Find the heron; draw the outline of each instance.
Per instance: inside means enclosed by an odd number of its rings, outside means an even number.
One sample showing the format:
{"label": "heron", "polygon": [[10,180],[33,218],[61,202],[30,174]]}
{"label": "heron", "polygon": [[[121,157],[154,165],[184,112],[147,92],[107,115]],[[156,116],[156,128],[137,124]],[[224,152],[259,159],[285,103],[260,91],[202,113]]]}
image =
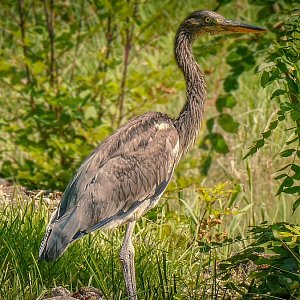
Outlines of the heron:
{"label": "heron", "polygon": [[60,257],[70,244],[88,234],[99,229],[111,229],[126,223],[126,231],[119,255],[122,266],[126,289],[130,300],[138,300],[136,285],[134,259],[134,249],[132,238],[136,221],[157,204],[171,179],[174,169],[183,155],[188,151],[194,143],[199,132],[203,115],[206,96],[206,85],[204,76],[195,59],[192,50],[192,44],[197,37],[207,34],[230,33],[260,33],[266,30],[262,28],[226,19],[216,12],[204,10],[198,10],[189,15],[179,26],[175,39],[174,53],[178,66],[182,72],[186,83],[186,102],[177,118],[173,119],[166,114],[158,112],[149,112],[134,118],[129,121],[100,143],[96,148],[84,161],[68,185],[56,210],[51,217],[41,244],[39,254],[40,260],[52,261]]}

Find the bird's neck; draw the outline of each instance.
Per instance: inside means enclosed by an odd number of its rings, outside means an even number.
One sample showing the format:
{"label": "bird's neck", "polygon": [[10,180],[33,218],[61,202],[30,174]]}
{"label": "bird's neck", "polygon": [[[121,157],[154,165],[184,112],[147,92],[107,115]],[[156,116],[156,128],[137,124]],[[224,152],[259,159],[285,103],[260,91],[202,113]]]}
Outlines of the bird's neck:
{"label": "bird's neck", "polygon": [[175,41],[175,55],[177,62],[185,77],[187,93],[187,100],[180,114],[174,123],[179,134],[180,144],[180,155],[184,154],[194,143],[199,132],[206,98],[206,87],[204,75],[200,70],[196,62],[192,52],[192,44],[194,39],[190,33],[183,28],[179,28]]}

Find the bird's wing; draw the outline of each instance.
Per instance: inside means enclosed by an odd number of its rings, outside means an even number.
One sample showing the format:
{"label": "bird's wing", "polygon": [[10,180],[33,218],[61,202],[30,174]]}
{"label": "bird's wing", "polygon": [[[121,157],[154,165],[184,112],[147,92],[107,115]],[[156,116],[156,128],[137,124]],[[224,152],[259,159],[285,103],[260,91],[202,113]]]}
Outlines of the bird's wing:
{"label": "bird's wing", "polygon": [[163,114],[150,113],[133,120],[128,123],[103,142],[84,162],[73,179],[68,186],[64,194],[59,208],[51,223],[59,222],[64,219],[68,219],[72,216],[73,223],[75,219],[77,224],[70,224],[73,228],[81,232],[96,228],[98,223],[109,221],[115,216],[126,211],[150,198],[159,196],[166,187],[173,172],[174,166],[177,160],[179,147],[179,140],[177,131],[174,127],[172,121]]}

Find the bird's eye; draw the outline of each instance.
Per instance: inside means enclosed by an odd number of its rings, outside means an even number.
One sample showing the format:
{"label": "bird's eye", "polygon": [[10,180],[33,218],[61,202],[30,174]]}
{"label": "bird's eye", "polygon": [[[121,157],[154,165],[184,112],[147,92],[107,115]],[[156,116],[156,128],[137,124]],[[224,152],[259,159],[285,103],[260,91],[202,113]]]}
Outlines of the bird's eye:
{"label": "bird's eye", "polygon": [[207,17],[205,19],[206,24],[207,23],[211,23],[212,22],[211,18]]}

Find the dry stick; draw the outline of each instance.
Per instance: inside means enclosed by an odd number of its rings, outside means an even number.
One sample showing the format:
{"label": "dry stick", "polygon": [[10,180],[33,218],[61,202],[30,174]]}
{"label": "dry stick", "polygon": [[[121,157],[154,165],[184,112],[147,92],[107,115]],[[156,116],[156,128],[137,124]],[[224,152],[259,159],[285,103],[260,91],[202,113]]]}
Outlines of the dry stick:
{"label": "dry stick", "polygon": [[[44,9],[46,20],[47,29],[50,42],[50,69],[49,67],[50,84],[53,89],[56,83],[56,94],[60,93],[59,92],[57,78],[58,80],[58,71],[56,67],[56,78],[54,73],[55,71],[55,46],[54,41],[55,43],[54,28],[54,0],[49,0],[50,6],[48,9],[48,0],[44,0]],[[57,148],[60,154],[60,162],[62,166],[66,166],[68,164],[66,158],[65,153],[58,146]],[[55,116],[59,124],[61,120],[61,116],[62,108],[60,107],[54,107]],[[67,139],[63,126],[58,126],[59,136]],[[53,110],[52,104],[49,109]]]}
{"label": "dry stick", "polygon": [[[119,127],[121,123],[123,116],[124,107],[125,93],[126,82],[128,69],[129,61],[129,56],[132,45],[133,34],[134,30],[134,24],[132,24],[130,28],[126,28],[125,40],[124,51],[124,62],[122,78],[120,87],[120,91],[118,105],[119,116],[117,122],[117,127]],[[138,5],[137,1],[135,1],[134,8],[133,18],[135,18],[138,10]],[[127,19],[127,25],[129,25],[130,20],[128,16]],[[126,1],[129,3],[130,1],[131,0]]]}
{"label": "dry stick", "polygon": [[[27,47],[25,43],[25,25],[24,6],[24,2],[23,0],[19,0],[18,3],[19,13],[20,19],[20,23],[21,35],[23,52],[24,58],[28,58],[28,54]],[[32,81],[32,80],[28,64],[25,61],[24,63],[26,72],[27,82],[28,85],[31,85]],[[35,105],[34,100],[32,94],[30,94],[30,106],[33,112],[35,109]]]}

